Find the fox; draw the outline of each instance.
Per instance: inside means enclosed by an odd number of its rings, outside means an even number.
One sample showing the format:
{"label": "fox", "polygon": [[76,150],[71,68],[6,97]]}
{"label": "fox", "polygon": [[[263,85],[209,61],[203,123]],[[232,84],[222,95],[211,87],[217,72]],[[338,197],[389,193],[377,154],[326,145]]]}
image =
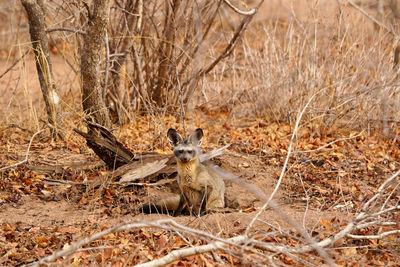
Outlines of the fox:
{"label": "fox", "polygon": [[172,211],[174,216],[180,215],[183,210],[187,209],[190,214],[199,215],[212,211],[216,211],[224,209],[225,205],[225,184],[222,178],[214,171],[200,162],[199,156],[201,152],[200,148],[204,134],[202,129],[198,128],[185,139],[174,129],[170,128],[167,133],[167,138],[172,149],[177,162],[177,182],[180,190],[180,194],[166,199],[157,201],[153,204],[145,204],[140,209],[145,213],[161,212],[163,213]]}

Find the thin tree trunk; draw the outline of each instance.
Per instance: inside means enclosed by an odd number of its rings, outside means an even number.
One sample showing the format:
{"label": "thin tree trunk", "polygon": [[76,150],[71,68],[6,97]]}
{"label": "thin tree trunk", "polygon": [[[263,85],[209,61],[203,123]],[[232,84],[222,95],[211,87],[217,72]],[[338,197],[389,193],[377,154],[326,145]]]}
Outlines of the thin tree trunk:
{"label": "thin tree trunk", "polygon": [[63,127],[62,122],[62,114],[59,95],[58,95],[54,80],[48,45],[48,41],[46,31],[44,10],[41,8],[45,6],[42,0],[20,0],[28,15],[30,35],[35,55],[36,65],[38,76],[48,116],[48,120],[51,127],[52,138],[60,137],[62,140],[64,136],[61,131]]}
{"label": "thin tree trunk", "polygon": [[[111,45],[111,54],[122,53],[122,55],[117,57],[114,62],[114,66],[110,73],[111,78],[109,84],[106,89],[106,101],[111,117],[121,124],[126,124],[129,120],[128,114],[124,110],[129,109],[129,104],[127,92],[121,92],[120,87],[120,75],[121,68],[125,65],[128,54],[131,48],[133,39],[131,36],[137,34],[136,30],[133,34],[133,28],[137,21],[137,17],[131,14],[138,14],[137,9],[138,1],[128,0],[124,7],[127,14],[122,14],[126,21],[126,29],[124,26],[117,34],[122,35],[121,40],[122,38],[121,44],[117,45],[116,42]],[[125,22],[121,25],[125,26]]]}
{"label": "thin tree trunk", "polygon": [[[163,40],[161,44],[160,51],[160,64],[158,72],[158,76],[157,85],[153,93],[153,99],[159,108],[163,104],[162,97],[166,94],[165,90],[169,81],[170,81],[171,77],[168,77],[169,70],[171,67],[172,61],[173,47],[175,43],[175,33],[176,35],[175,27],[175,23],[176,17],[181,1],[179,0],[175,0],[171,3],[171,7],[167,6],[170,4],[168,2],[167,5],[166,22],[165,20],[166,27],[163,36]],[[169,13],[170,8],[172,9]]]}
{"label": "thin tree trunk", "polygon": [[105,105],[102,97],[101,88],[99,67],[100,61],[101,49],[104,42],[104,37],[108,21],[109,11],[109,0],[97,0],[93,2],[94,7],[91,15],[89,13],[88,30],[84,40],[84,45],[81,60],[82,93],[82,101],[83,109],[86,115],[86,120],[95,122],[106,127],[110,127],[111,125],[108,110]]}

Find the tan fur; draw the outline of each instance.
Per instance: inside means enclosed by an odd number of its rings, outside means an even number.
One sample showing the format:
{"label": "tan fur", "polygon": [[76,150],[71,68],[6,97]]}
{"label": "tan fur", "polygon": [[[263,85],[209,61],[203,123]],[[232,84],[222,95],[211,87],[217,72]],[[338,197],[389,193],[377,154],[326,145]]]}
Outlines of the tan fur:
{"label": "tan fur", "polygon": [[223,180],[210,168],[200,163],[198,156],[200,152],[199,148],[203,135],[203,131],[199,128],[185,140],[173,129],[169,129],[167,136],[170,143],[173,148],[177,163],[177,169],[178,173],[177,180],[182,196],[176,196],[158,201],[154,204],[141,206],[144,212],[160,211],[162,212],[175,210],[175,215],[179,214],[185,205],[191,213],[200,214],[205,210],[200,210],[204,207],[206,212],[211,211],[216,211],[224,208],[225,204],[224,198],[225,190],[225,185]]}
{"label": "tan fur", "polygon": [[174,195],[176,196],[169,197],[165,199],[160,199],[162,200],[157,201],[157,205],[159,209],[159,211],[167,212],[169,210],[176,210],[178,207],[180,199],[180,196],[178,195]]}
{"label": "tan fur", "polygon": [[197,157],[186,163],[184,163],[178,160],[178,183],[182,193],[184,195],[190,209],[198,214],[202,205],[203,197],[207,198],[206,206],[205,204],[206,211],[212,210],[216,210],[220,208],[224,208],[225,202],[224,204],[225,185],[222,179],[210,169],[200,163]]}

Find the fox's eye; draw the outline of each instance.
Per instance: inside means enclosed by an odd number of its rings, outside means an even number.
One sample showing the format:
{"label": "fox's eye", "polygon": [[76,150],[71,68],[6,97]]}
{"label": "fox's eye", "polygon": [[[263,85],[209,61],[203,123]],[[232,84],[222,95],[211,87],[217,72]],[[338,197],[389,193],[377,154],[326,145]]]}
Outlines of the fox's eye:
{"label": "fox's eye", "polygon": [[189,154],[193,154],[194,151],[190,150],[188,152]]}
{"label": "fox's eye", "polygon": [[178,150],[178,153],[182,154],[183,152],[183,150]]}

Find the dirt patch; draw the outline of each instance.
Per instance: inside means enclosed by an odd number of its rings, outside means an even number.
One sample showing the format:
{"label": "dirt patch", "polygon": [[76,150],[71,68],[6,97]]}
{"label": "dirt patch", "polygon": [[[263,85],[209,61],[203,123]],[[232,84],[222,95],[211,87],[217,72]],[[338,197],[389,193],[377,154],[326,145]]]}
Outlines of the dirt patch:
{"label": "dirt patch", "polygon": [[81,222],[85,219],[94,216],[90,214],[85,214],[85,211],[77,208],[73,203],[70,203],[65,200],[55,201],[47,201],[35,196],[28,195],[21,198],[17,204],[3,204],[0,213],[0,223],[16,224],[21,222],[29,225],[47,227],[54,225],[62,225],[77,222]]}
{"label": "dirt patch", "polygon": [[[3,203],[0,213],[0,223],[13,225],[22,223],[34,227],[44,227],[74,225],[79,225],[87,221],[105,222],[112,224],[132,220],[143,220],[152,221],[171,217],[164,214],[137,214],[135,207],[140,203],[168,197],[175,193],[177,189],[176,185],[168,185],[155,188],[140,189],[141,193],[136,198],[134,190],[124,189],[117,189],[121,197],[127,195],[135,199],[134,203],[103,205],[96,201],[95,197],[89,197],[88,204],[77,203],[80,198],[75,196],[75,200],[66,198],[65,191],[71,191],[65,185],[55,186],[47,186],[46,190],[53,192],[56,196],[44,198],[43,194],[22,196],[16,203]],[[190,216],[181,216],[173,218],[179,223],[185,226],[225,236],[233,236],[244,231],[258,211],[262,204],[259,198],[241,185],[231,181],[225,181],[227,205],[236,211],[225,213],[212,213],[200,217]],[[247,156],[228,151],[225,155],[214,161],[224,169],[238,176],[244,181],[253,185],[269,196],[273,189],[276,179],[275,174],[278,169],[264,164],[258,160],[257,156],[247,155]],[[297,222],[301,221],[308,226],[312,226],[318,223],[319,219],[328,216],[336,216],[332,212],[310,211],[304,214],[304,209],[283,202],[279,190],[274,201],[279,204],[280,210]],[[267,209],[259,218],[254,227],[258,231],[268,231],[272,227],[282,228],[291,227],[289,222],[271,209]],[[54,151],[51,155],[57,155]],[[69,192],[69,197],[73,193]]]}

